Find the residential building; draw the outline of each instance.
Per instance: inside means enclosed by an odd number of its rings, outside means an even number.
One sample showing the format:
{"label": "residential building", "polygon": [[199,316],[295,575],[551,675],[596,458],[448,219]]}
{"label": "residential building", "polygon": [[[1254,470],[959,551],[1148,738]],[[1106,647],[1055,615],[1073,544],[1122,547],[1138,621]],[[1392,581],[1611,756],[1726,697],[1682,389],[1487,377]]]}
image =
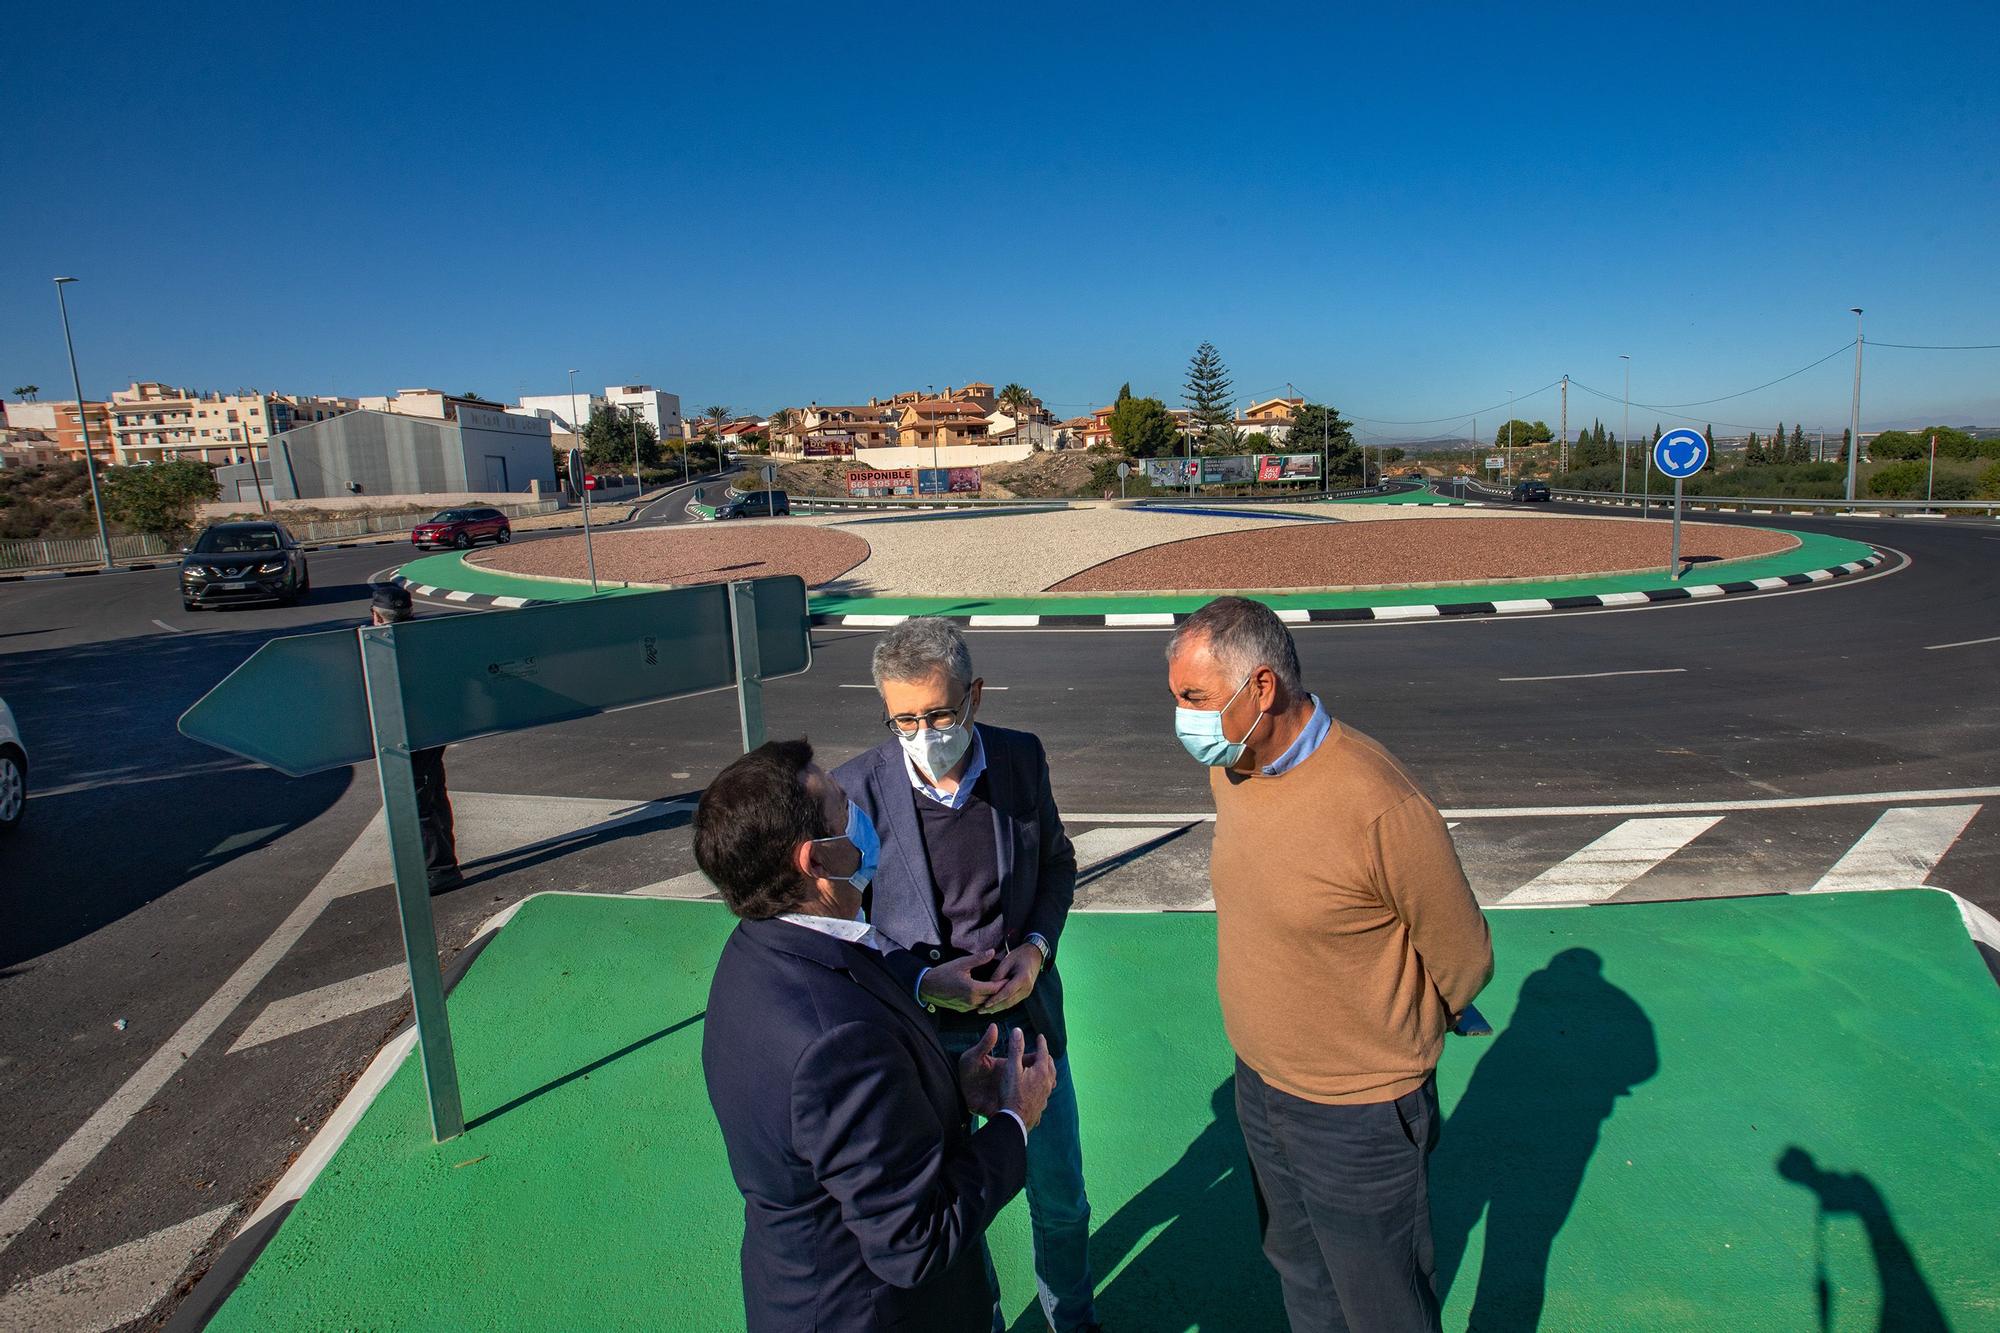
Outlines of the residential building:
{"label": "residential building", "polygon": [[785,410],[786,424],[771,431],[773,452],[792,454],[846,454],[856,447],[884,447],[895,444],[897,412],[889,405],[872,400],[867,404],[839,405],[810,404]]}
{"label": "residential building", "polygon": [[9,430],[34,432],[52,443],[65,457],[82,460],[84,431],[87,425],[93,458],[109,464],[114,457],[111,439],[109,406],[106,402],[85,400],[80,413],[77,401],[13,402],[4,404],[4,421]]}
{"label": "residential building", "polygon": [[[15,468],[51,465],[64,461],[69,457],[50,435],[34,429],[17,429],[0,427],[0,468]],[[81,457],[80,447],[75,456]]]}
{"label": "residential building", "polygon": [[517,415],[540,417],[550,422],[558,435],[576,436],[597,410],[608,407],[635,412],[652,426],[661,440],[687,438],[679,395],[657,390],[647,385],[606,386],[602,393],[579,392],[573,397],[569,393],[522,395],[517,406],[505,409]]}
{"label": "residential building", "polygon": [[976,399],[949,400],[933,399],[909,403],[903,407],[897,421],[896,444],[901,447],[934,448],[983,443],[989,432],[988,416],[992,408],[983,408]]}
{"label": "residential building", "polygon": [[319,499],[345,496],[487,494],[528,491],[536,485],[554,495],[557,482],[551,446],[551,426],[546,420],[503,411],[498,405],[474,406],[469,400],[455,400],[450,416],[366,408],[296,428],[274,438],[271,450],[272,495],[280,499]]}
{"label": "residential building", "polygon": [[507,411],[499,404],[482,398],[466,395],[452,395],[432,388],[404,388],[391,395],[365,396],[358,401],[359,409],[441,420],[456,420],[461,407],[484,412]]}
{"label": "residential building", "polygon": [[218,465],[247,461],[277,433],[355,410],[356,399],[269,394],[246,390],[231,394],[205,394],[148,380],[114,392],[108,405],[109,425],[115,462],[126,465],[188,460]]}
{"label": "residential building", "polygon": [[1283,444],[1290,435],[1295,414],[1305,401],[1304,397],[1277,397],[1250,405],[1233,423],[1241,433],[1264,432],[1274,445]]}

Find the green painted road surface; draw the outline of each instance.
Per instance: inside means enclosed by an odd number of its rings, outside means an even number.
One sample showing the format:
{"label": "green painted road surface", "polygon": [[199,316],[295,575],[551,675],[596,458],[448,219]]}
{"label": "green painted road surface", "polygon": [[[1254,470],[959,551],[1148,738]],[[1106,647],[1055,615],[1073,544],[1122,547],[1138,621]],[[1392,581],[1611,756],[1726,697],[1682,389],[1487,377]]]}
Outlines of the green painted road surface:
{"label": "green painted road surface", "polygon": [[[1094,615],[1192,612],[1212,598],[1211,593],[1150,595],[1084,594],[984,597],[821,596],[810,599],[814,615]],[[1663,573],[1420,588],[1379,588],[1350,591],[1257,594],[1257,599],[1277,609],[1331,609],[1546,598],[1670,588],[1677,585]],[[1791,532],[1801,545],[1776,555],[1694,567],[1680,585],[1749,580],[1807,572],[1862,560],[1874,551],[1867,543],[1815,533]],[[446,590],[550,600],[572,600],[592,595],[587,585],[501,574],[465,564],[459,552],[422,558],[402,567],[399,573],[415,582]],[[1662,555],[1666,555],[1667,525],[1661,524]],[[607,593],[625,592],[624,587],[609,587]]]}
{"label": "green painted road surface", "polygon": [[[1438,1080],[1448,1120],[1432,1164],[1435,1231],[1449,1327],[1574,1330],[1990,1329],[2000,1325],[2000,996],[1945,893],[1916,890],[1489,912],[1499,969],[1480,1003],[1499,1036],[1449,1040]],[[731,920],[716,904],[579,896],[532,898],[470,969],[450,1000],[471,1129],[449,1145],[430,1143],[416,1060],[405,1063],[217,1315],[215,1330],[545,1328],[740,1329],[740,1210],[698,1061],[706,986]],[[1213,985],[1214,921],[1210,914],[1075,915],[1063,952],[1104,1321],[1115,1330],[1283,1330],[1276,1280],[1261,1258]],[[1015,1200],[992,1235],[1014,1328],[1035,1330],[1025,1201]]]}
{"label": "green painted road surface", "polygon": [[1417,491],[1402,491],[1365,496],[1350,497],[1321,502],[1331,504],[1399,504],[1464,505],[1464,500],[1446,497],[1439,493],[1426,489]]}

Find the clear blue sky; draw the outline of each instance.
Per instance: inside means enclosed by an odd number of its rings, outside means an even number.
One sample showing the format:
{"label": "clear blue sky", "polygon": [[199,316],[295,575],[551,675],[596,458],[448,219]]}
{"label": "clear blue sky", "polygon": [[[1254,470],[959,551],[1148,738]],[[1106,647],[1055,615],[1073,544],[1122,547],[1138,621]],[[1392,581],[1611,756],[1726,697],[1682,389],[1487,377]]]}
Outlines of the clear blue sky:
{"label": "clear blue sky", "polygon": [[[1568,374],[1617,395],[1628,351],[1635,399],[1668,405],[1730,393],[1804,365],[1852,338],[1851,304],[1866,306],[1870,341],[2000,344],[2000,83],[1985,62],[2000,42],[1994,5],[1580,6],[1525,16],[1504,6],[1378,6],[1355,16],[1229,6],[871,7],[646,6],[627,14],[482,6],[243,6],[226,9],[34,5],[15,13],[0,101],[10,160],[0,239],[0,391],[27,381],[69,395],[50,276],[67,272],[86,391],[99,396],[135,377],[196,385],[360,394],[420,384],[505,398],[582,383],[643,382],[750,411],[977,379],[1024,382],[1067,415],[1108,399],[1122,380],[1177,403],[1186,357],[1204,337],[1218,344],[1245,398],[1296,386],[1357,416],[1405,420],[1468,412]],[[2000,422],[2000,352],[1870,351],[1863,421]],[[1715,422],[1845,424],[1851,355],[1771,390],[1689,413]],[[1600,411],[1616,430],[1618,407],[1573,392],[1571,427]],[[1522,404],[1522,415],[1557,419],[1553,392]],[[1368,424],[1385,436],[1464,429]]]}

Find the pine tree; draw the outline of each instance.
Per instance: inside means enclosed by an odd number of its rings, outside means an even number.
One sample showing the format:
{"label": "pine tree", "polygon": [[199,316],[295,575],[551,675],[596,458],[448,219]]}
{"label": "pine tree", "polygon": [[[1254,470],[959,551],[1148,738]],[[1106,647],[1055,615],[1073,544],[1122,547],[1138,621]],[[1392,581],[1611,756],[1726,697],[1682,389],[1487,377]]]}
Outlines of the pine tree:
{"label": "pine tree", "polygon": [[1130,384],[1127,382],[1122,384],[1115,398],[1114,402],[1122,402],[1128,400],[1133,396]]}
{"label": "pine tree", "polygon": [[1703,436],[1709,447],[1709,451],[1712,458],[1714,451],[1714,441],[1712,423],[1704,426]]}
{"label": "pine tree", "polygon": [[1205,341],[1191,358],[1184,387],[1184,405],[1190,412],[1194,423],[1200,430],[1205,444],[1226,443],[1233,421],[1232,381],[1222,360],[1213,345]]}
{"label": "pine tree", "polygon": [[1791,461],[1802,464],[1809,461],[1810,457],[1809,450],[1801,423],[1795,423],[1793,430],[1790,457]]}
{"label": "pine tree", "polygon": [[1747,439],[1745,454],[1745,463],[1749,466],[1757,466],[1766,463],[1765,452],[1757,432],[1752,431]]}

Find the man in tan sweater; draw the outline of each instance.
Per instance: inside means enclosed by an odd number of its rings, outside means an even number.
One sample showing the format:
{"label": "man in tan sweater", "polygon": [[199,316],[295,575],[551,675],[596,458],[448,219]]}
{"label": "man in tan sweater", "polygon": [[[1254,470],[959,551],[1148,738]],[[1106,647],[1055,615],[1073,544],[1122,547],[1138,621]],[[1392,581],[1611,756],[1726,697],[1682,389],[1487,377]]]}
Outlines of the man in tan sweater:
{"label": "man in tan sweater", "polygon": [[1438,811],[1407,772],[1376,742],[1338,722],[1304,689],[1292,636],[1273,611],[1259,603],[1229,596],[1210,603],[1178,628],[1167,651],[1178,735],[1190,755],[1209,766],[1217,817],[1211,863],[1218,932],[1218,986],[1227,1035],[1236,1054],[1236,1102],[1259,1200],[1264,1252],[1279,1275],[1293,1333],[1396,1333],[1440,1329],[1429,1215],[1427,1163],[1440,1131],[1434,1071],[1445,1034],[1492,975],[1491,939]]}

